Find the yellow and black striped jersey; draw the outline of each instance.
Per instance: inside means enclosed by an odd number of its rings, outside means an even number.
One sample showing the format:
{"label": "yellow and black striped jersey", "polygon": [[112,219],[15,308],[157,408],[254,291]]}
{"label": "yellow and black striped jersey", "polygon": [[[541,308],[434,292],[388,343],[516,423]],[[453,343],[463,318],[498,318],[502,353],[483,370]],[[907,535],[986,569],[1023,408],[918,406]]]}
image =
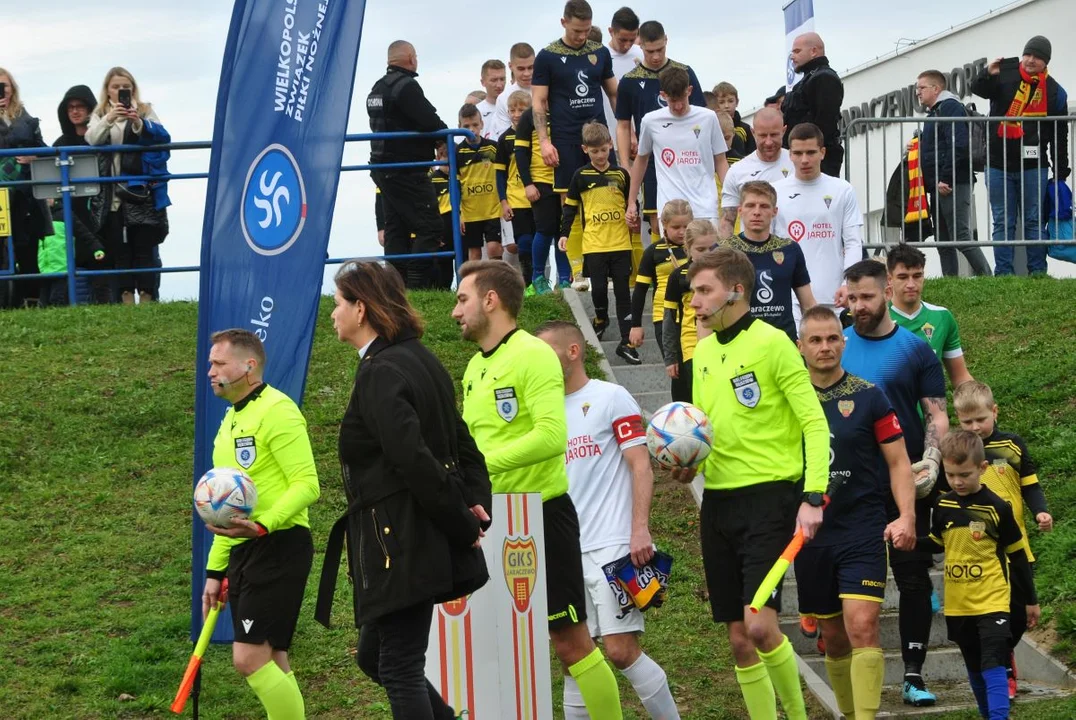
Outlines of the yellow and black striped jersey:
{"label": "yellow and black striped jersey", "polygon": [[1025,525],[1025,502],[1033,513],[1046,512],[1045,497],[1040,486],[1035,465],[1031,459],[1026,445],[1020,437],[1012,433],[1002,432],[995,428],[994,432],[983,441],[987,460],[990,464],[981,477],[982,483],[1010,505],[1022,535],[1024,546],[1029,562],[1034,562],[1035,558],[1030,548]]}
{"label": "yellow and black striped jersey", "polygon": [[476,147],[465,141],[457,145],[457,169],[461,188],[461,219],[465,222],[475,222],[501,218],[501,208],[496,189],[496,174],[495,165],[498,147],[492,141],[482,138]]}
{"label": "yellow and black striped jersey", "polygon": [[538,134],[535,128],[532,109],[528,108],[521,116],[516,128],[515,147],[515,156],[521,181],[524,186],[531,184],[545,184],[554,185],[554,174],[553,169],[545,164],[542,158]]}
{"label": "yellow and black striped jersey", "polygon": [[668,279],[663,305],[664,309],[674,311],[680,326],[680,358],[685,362],[693,359],[695,347],[697,343],[696,314],[691,302],[693,295],[687,276],[687,271],[690,266],[690,261],[674,269]]}
{"label": "yellow and black striped jersey", "polygon": [[[644,288],[648,285],[654,286],[652,321],[657,322],[662,320],[664,312],[664,299],[669,276],[675,269],[686,262],[686,252],[682,245],[672,244],[663,238],[645,248],[640,261],[635,282],[637,288]],[[640,327],[645,300],[645,288],[637,309],[633,296],[633,325]]]}
{"label": "yellow and black striped jersey", "polygon": [[498,151],[495,165],[496,171],[506,173],[506,198],[511,208],[516,209],[524,209],[532,207],[526,196],[515,156],[516,132],[515,128],[509,128],[499,138],[497,144]]}
{"label": "yellow and black striped jersey", "polygon": [[1010,505],[983,485],[979,491],[965,496],[950,492],[939,497],[933,510],[929,539],[945,551],[945,602],[944,611],[946,616],[975,616],[998,612],[1009,612],[1010,594],[1009,554],[1022,549],[1023,540]]}
{"label": "yellow and black striped jersey", "polygon": [[577,210],[581,220],[583,229],[582,250],[584,255],[593,253],[631,250],[631,234],[625,219],[628,192],[630,184],[627,172],[612,164],[604,170],[596,170],[592,164],[588,163],[575,172],[566,194],[561,236],[568,237]]}
{"label": "yellow and black striped jersey", "polygon": [[441,215],[446,214],[451,212],[451,204],[449,182],[449,177],[445,168],[437,167],[430,170],[430,178],[435,190],[438,199],[439,211]]}

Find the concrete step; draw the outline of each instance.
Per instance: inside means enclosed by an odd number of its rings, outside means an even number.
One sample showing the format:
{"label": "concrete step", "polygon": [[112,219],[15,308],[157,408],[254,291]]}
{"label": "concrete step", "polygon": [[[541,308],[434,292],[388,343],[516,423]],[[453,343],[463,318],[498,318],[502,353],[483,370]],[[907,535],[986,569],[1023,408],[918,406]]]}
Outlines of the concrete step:
{"label": "concrete step", "polygon": [[[949,682],[958,683],[967,681],[967,672],[959,649],[955,645],[930,649],[923,673],[930,687],[936,683]],[[885,650],[885,668],[884,685],[900,685],[903,681],[904,666],[899,650]],[[810,668],[822,678],[827,678],[823,656],[816,652],[802,657]]]}
{"label": "concrete step", "polygon": [[[817,648],[817,638],[807,638],[801,632],[798,618],[782,618],[780,622],[781,630],[789,639],[797,653],[806,658],[819,654]],[[882,612],[880,619],[880,639],[881,647],[891,649],[900,648],[899,620],[897,610]],[[928,657],[932,656],[934,650],[951,644],[948,639],[945,620],[943,614],[939,613],[933,616],[929,641],[929,646],[931,653]]]}
{"label": "concrete step", "polygon": [[[798,587],[791,567],[789,573],[785,579],[782,594],[782,602],[781,615],[798,616],[799,608]],[[883,612],[889,610],[897,610],[899,606],[899,591],[890,573],[888,579],[882,608]],[[932,582],[940,600],[944,601],[944,579],[941,570],[931,569],[930,574]]]}
{"label": "concrete step", "polygon": [[[659,408],[672,401],[669,389],[667,385],[663,391],[647,392],[639,393],[635,392],[631,393],[638,403],[639,403],[645,417],[648,418],[654,414]],[[616,371],[619,376],[620,368]]]}
{"label": "concrete step", "polygon": [[670,381],[666,375],[664,365],[651,363],[637,366],[623,365],[615,368],[617,382],[625,387],[634,394],[669,391]]}
{"label": "concrete step", "polygon": [[[936,695],[938,702],[935,706],[918,708],[902,703],[902,684],[883,686],[881,709],[876,718],[911,717],[915,716],[936,715],[976,707],[975,699],[965,678],[963,681],[947,682],[930,682],[929,689]],[[1063,698],[1071,694],[1070,690],[1038,682],[1031,682],[1020,680],[1017,697],[1011,704],[1017,706],[1039,700]]]}
{"label": "concrete step", "polygon": [[[614,368],[628,364],[615,354],[619,342],[619,334],[617,330],[611,329],[606,331],[605,338],[601,343],[603,351]],[[663,364],[663,358],[658,344],[653,337],[647,337],[642,345],[636,348],[644,364]],[[664,375],[664,368],[661,373]]]}

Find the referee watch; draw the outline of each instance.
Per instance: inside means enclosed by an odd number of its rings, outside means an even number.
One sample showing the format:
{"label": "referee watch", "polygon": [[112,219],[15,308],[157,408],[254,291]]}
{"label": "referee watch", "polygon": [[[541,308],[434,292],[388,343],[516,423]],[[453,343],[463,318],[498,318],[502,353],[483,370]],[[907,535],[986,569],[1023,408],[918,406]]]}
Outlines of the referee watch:
{"label": "referee watch", "polygon": [[802,494],[801,502],[817,508],[825,506],[825,497],[823,493],[817,492],[806,492]]}

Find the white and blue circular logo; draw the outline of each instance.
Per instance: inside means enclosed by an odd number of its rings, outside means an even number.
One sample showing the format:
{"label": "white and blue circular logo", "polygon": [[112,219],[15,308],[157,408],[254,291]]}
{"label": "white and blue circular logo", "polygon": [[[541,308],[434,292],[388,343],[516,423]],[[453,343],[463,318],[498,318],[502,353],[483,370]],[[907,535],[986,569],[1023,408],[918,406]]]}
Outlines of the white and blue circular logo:
{"label": "white and blue circular logo", "polygon": [[754,391],[749,387],[743,389],[742,393],[744,400],[749,400],[753,399],[754,395]]}
{"label": "white and blue circular logo", "polygon": [[261,255],[274,256],[284,252],[297,240],[304,226],[307,212],[305,185],[296,159],[284,145],[274,143],[263,149],[253,161],[247,175],[243,192],[241,223],[245,238],[250,248]]}

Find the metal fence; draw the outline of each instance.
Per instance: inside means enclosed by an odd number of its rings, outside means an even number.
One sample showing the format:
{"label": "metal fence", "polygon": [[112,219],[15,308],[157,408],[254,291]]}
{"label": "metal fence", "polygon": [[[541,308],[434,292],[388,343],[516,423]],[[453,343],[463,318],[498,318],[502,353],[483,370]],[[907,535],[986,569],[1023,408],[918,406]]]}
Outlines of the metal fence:
{"label": "metal fence", "polygon": [[[198,141],[151,145],[76,146],[0,149],[0,157],[54,158],[60,176],[58,186],[56,180],[24,180],[0,182],[0,188],[51,186],[59,193],[63,208],[63,218],[66,234],[67,273],[40,273],[28,274],[16,272],[12,235],[2,239],[7,260],[0,269],[0,281],[49,280],[66,278],[68,302],[72,305],[77,304],[76,279],[82,277],[128,275],[136,272],[149,274],[199,272],[199,266],[184,266],[95,270],[77,268],[75,262],[72,197],[78,185],[132,182],[169,181],[208,178],[208,173],[176,173],[164,175],[132,175],[71,177],[76,156],[165,150],[175,151],[212,149],[212,142]],[[449,182],[453,234],[453,251],[388,256],[327,258],[324,265],[336,265],[353,260],[416,260],[445,257],[454,257],[457,269],[465,260],[460,229],[460,190],[458,182]],[[447,142],[458,136],[475,139],[469,131],[461,129],[449,129],[430,133],[403,132],[347,134],[344,143],[365,142],[377,139],[442,138]],[[456,154],[449,151],[446,161],[342,165],[340,172],[368,171],[373,169],[426,168],[447,165],[449,178],[457,178]]]}
{"label": "metal fence", "polygon": [[[1044,116],[1013,123],[1014,118],[991,116],[911,117],[854,118],[844,129],[844,177],[856,187],[865,219],[864,248],[881,251],[897,242],[914,241],[919,248],[937,248],[947,275],[954,268],[958,249],[974,267],[980,248],[990,248],[1005,262],[1013,249],[1024,248],[1031,265],[1050,248],[1059,255],[1069,253],[1076,259],[1076,244],[1071,231],[1072,204],[1046,201],[1047,196],[1068,195],[1054,186],[1054,164],[1074,167],[1073,116]],[[909,142],[918,137],[921,153],[924,142],[936,149],[922,164],[929,214],[905,221],[910,199],[917,196],[908,179]],[[1040,142],[1015,145],[999,136],[1000,123],[1012,123],[1013,132],[1029,140],[1047,136],[1045,153]],[[940,195],[935,182],[950,177],[949,192]],[[1047,237],[1048,230],[1064,237]]]}

